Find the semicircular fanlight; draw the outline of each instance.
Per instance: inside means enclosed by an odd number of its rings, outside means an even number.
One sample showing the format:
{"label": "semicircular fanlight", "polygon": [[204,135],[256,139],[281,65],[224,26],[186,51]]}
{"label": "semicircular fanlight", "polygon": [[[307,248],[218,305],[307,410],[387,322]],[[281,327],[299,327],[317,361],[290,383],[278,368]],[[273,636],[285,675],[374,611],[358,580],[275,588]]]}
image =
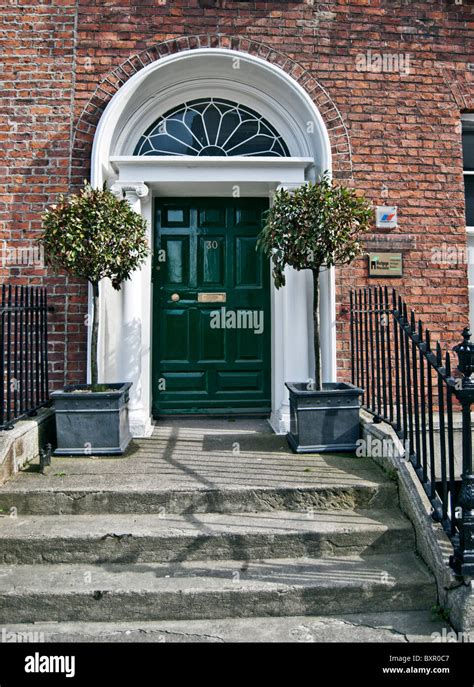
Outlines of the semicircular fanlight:
{"label": "semicircular fanlight", "polygon": [[154,122],[140,138],[134,150],[134,155],[141,156],[160,155],[189,156],[261,156],[286,157],[290,155],[287,145],[273,126],[262,116],[250,108],[228,100],[213,98],[205,98],[187,102],[169,111]]}

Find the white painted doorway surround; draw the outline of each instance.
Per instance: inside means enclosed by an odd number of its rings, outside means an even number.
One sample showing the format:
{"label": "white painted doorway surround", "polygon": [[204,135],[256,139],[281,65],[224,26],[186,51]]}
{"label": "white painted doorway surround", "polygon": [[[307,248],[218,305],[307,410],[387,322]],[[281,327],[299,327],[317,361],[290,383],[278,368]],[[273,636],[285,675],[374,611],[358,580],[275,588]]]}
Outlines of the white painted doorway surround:
{"label": "white painted doorway surround", "polygon": [[[154,196],[271,197],[280,186],[291,188],[314,178],[322,171],[331,169],[330,143],[325,125],[313,102],[301,86],[280,68],[248,53],[219,48],[204,48],[180,52],[161,59],[147,66],[128,80],[113,97],[102,115],[95,136],[92,154],[91,183],[97,187],[106,181],[115,193],[125,196],[137,212],[148,220],[150,247],[152,243],[152,200]],[[264,116],[283,138],[290,152],[290,157],[244,157],[134,156],[133,151],[140,136],[159,117],[172,108],[192,99],[204,97],[220,97],[250,107]],[[134,436],[147,436],[152,432],[151,401],[151,346],[152,291],[150,258],[117,293],[106,281],[100,287],[101,326],[99,333],[99,371],[101,382],[133,381],[129,405],[131,428]],[[287,286],[279,291],[272,287],[272,411],[270,422],[277,433],[287,432],[289,424],[289,405],[284,381],[307,381],[313,368],[312,337],[312,294],[311,273],[287,269]],[[323,377],[325,381],[336,381],[334,271],[328,270],[321,275],[321,321]]]}

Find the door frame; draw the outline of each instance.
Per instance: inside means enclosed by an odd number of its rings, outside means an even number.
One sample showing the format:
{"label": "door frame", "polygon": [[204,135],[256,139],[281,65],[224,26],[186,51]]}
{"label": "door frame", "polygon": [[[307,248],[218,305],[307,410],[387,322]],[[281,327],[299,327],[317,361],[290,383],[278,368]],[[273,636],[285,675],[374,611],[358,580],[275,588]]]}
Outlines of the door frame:
{"label": "door frame", "polygon": [[[91,184],[100,188],[105,181],[118,196],[127,198],[131,206],[148,221],[150,240],[152,222],[151,199],[154,194],[163,196],[186,195],[191,196],[224,195],[237,186],[243,195],[272,197],[275,190],[281,186],[288,188],[315,179],[320,172],[332,169],[331,144],[328,131],[313,97],[300,83],[283,69],[260,57],[229,48],[197,48],[168,55],[146,66],[128,79],[113,96],[101,117],[94,136],[91,164]],[[131,144],[152,105],[158,115],[169,106],[169,97],[185,101],[193,90],[203,95],[213,95],[243,102],[257,111],[267,106],[269,120],[286,139],[292,158],[219,158],[131,157]],[[117,293],[106,280],[101,284],[99,344],[99,373],[101,381],[130,380],[132,384],[129,406],[130,427],[134,436],[149,436],[153,429],[151,415],[151,259],[147,261]],[[285,433],[289,427],[289,403],[284,381],[308,379],[312,363],[312,288],[309,274],[288,270],[286,287],[277,291],[272,288],[272,413],[270,422],[276,432]],[[325,381],[336,381],[335,278],[333,268],[320,276],[323,377]],[[90,332],[89,328],[88,367],[90,375]],[[89,315],[92,311],[92,294],[89,292]],[[237,62],[239,68],[230,69]]]}
{"label": "door frame", "polygon": [[[156,366],[160,358],[158,344],[160,318],[159,317],[160,307],[159,302],[158,281],[152,278],[152,317],[151,358],[152,380],[151,388],[152,398],[152,414],[155,419],[169,415],[252,415],[269,417],[271,413],[272,383],[272,344],[271,330],[272,308],[271,298],[272,282],[270,263],[266,258],[264,267],[265,271],[263,276],[267,281],[269,301],[268,306],[268,315],[265,320],[270,320],[270,334],[268,343],[265,348],[265,372],[269,376],[266,380],[269,390],[269,402],[268,407],[258,409],[250,407],[202,408],[198,410],[188,409],[165,409],[161,412],[155,411],[154,378],[158,371]],[[157,219],[157,210],[159,205],[171,201],[178,200],[181,196],[161,196],[155,195],[152,200],[152,241],[153,251],[158,248],[157,235],[159,229]],[[215,196],[195,196],[195,202],[204,201],[217,201],[222,205],[232,204],[236,200],[259,200],[266,201],[264,206],[269,207],[269,200],[263,196],[248,196],[238,199],[233,199],[228,196],[219,197]],[[193,205],[193,198],[187,198],[186,202],[191,206]],[[216,310],[220,306],[216,305]]]}
{"label": "door frame", "polygon": [[[138,157],[138,164],[116,162],[120,180],[111,187],[114,192],[125,196],[133,208],[147,220],[149,245],[153,245],[151,239],[153,196],[205,197],[214,195],[228,197],[230,188],[238,184],[244,196],[272,198],[278,188],[292,189],[304,183],[312,163],[308,160],[282,158],[286,163],[281,165],[276,157],[273,164],[259,164],[258,160],[240,160],[240,168],[234,158],[228,166],[228,158],[214,158],[213,163],[203,158],[170,161],[169,165],[154,164],[148,159],[146,174],[139,174],[146,181],[134,182],[129,177],[143,171],[144,164]],[[129,409],[133,436],[149,436],[153,430],[152,403],[151,327],[152,313],[151,258],[117,292],[105,281],[101,289],[102,326],[107,328],[100,338],[102,363],[100,375],[104,381],[120,380],[133,382],[134,393],[130,396]],[[285,381],[305,381],[310,379],[313,365],[312,340],[312,276],[310,272],[286,269],[286,287],[278,290],[273,286],[271,290],[271,366],[272,411],[269,421],[275,432],[283,434],[289,430],[289,401]],[[322,273],[320,277],[321,301],[321,334],[324,381],[335,381],[335,287],[334,268]],[[183,181],[181,172],[184,168],[193,173],[194,180]],[[234,177],[234,183],[222,181],[227,175]]]}

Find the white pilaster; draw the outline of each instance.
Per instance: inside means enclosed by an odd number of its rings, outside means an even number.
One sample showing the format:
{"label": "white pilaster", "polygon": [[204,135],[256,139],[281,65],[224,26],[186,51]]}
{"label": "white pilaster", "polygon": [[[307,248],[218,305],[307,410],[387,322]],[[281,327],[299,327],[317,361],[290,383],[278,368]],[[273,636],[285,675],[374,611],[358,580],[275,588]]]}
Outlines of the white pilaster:
{"label": "white pilaster", "polygon": [[[148,436],[152,433],[150,385],[150,330],[149,297],[151,274],[151,261],[149,257],[145,264],[131,275],[130,279],[124,282],[121,287],[120,320],[115,344],[116,358],[115,369],[120,377],[119,381],[131,381],[133,385],[130,391],[129,412],[130,426],[133,437]],[[145,216],[144,205],[149,197],[149,188],[143,183],[117,182],[112,185],[111,190],[117,197],[125,198],[135,212]]]}
{"label": "white pilaster", "polygon": [[[289,429],[290,416],[288,391],[285,386],[285,382],[299,382],[308,380],[310,376],[310,360],[308,343],[310,339],[310,317],[312,306],[312,291],[311,284],[312,274],[308,271],[299,271],[286,266],[285,271],[286,286],[278,290],[273,287],[274,291],[273,300],[274,307],[273,318],[274,324],[279,323],[279,332],[274,331],[274,345],[273,349],[274,361],[272,368],[274,396],[270,424],[276,433],[286,433]],[[277,189],[294,190],[302,184],[304,179],[297,183],[293,182],[281,183]],[[274,364],[278,360],[279,364]]]}

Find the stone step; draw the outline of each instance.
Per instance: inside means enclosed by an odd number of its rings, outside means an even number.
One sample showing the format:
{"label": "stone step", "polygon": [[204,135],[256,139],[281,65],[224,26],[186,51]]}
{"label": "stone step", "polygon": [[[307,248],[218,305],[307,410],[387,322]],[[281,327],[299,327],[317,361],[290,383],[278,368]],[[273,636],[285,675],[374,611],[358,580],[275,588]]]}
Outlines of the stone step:
{"label": "stone step", "polygon": [[127,515],[81,515],[0,517],[0,564],[67,563],[120,563],[157,562],[214,559],[250,560],[255,558],[314,557],[339,555],[388,553],[415,549],[411,523],[397,511],[310,511],[303,512],[280,512],[231,514],[201,513],[186,515],[167,514]]}
{"label": "stone step", "polygon": [[0,514],[16,513],[28,515],[131,513],[135,514],[183,514],[216,512],[221,513],[238,513],[280,511],[300,511],[309,509],[346,510],[397,507],[398,499],[396,485],[390,481],[373,482],[354,478],[349,483],[334,483],[303,487],[268,487],[232,488],[154,489],[144,487],[100,488],[69,488],[58,483],[57,488],[36,488],[26,479],[9,482],[0,489]]}
{"label": "stone step", "polygon": [[170,621],[88,622],[54,622],[11,625],[0,630],[0,643],[27,642],[64,642],[75,643],[84,642],[137,643],[152,642],[172,643],[279,642],[307,643],[320,642],[330,643],[381,642],[387,643],[432,642],[437,638],[448,637],[450,642],[456,641],[456,634],[445,620],[434,619],[430,610],[383,613],[342,614],[335,616],[307,616],[267,617],[211,619]]}
{"label": "stone step", "polygon": [[64,564],[47,566],[29,565],[0,566],[0,624],[51,621],[187,620],[212,618],[313,615],[331,615],[345,613],[422,610],[430,608],[436,601],[436,590],[433,578],[415,553],[392,555],[357,556],[330,558],[269,559],[242,563],[237,561],[205,561],[164,563],[106,564],[100,566]]}

